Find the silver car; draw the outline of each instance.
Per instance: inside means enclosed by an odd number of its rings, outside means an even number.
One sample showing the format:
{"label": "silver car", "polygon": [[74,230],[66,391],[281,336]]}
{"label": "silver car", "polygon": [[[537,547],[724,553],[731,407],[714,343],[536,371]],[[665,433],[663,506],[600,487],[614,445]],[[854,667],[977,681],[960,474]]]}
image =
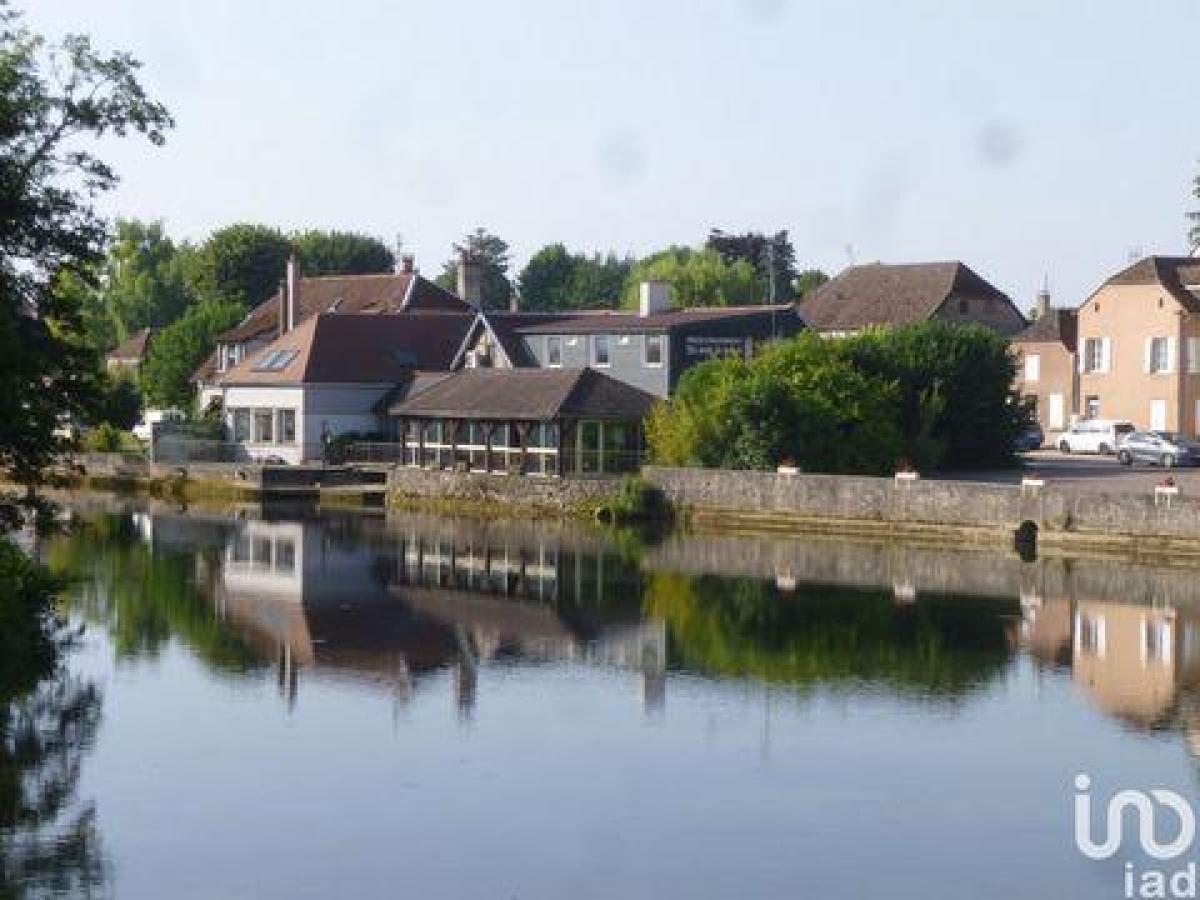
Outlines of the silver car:
{"label": "silver car", "polygon": [[1120,463],[1127,466],[1139,462],[1166,467],[1183,466],[1192,466],[1200,464],[1200,445],[1180,434],[1166,431],[1135,431],[1127,436],[1119,446],[1117,455]]}

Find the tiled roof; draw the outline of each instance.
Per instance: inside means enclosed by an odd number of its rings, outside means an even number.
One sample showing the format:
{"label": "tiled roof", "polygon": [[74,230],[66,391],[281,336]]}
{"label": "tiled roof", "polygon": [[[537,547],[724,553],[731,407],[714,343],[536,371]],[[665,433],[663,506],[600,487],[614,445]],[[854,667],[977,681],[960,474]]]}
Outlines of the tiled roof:
{"label": "tiled roof", "polygon": [[[402,310],[419,311],[473,312],[472,308],[458,297],[415,273],[383,273],[379,274],[301,278],[297,282],[297,324],[315,314],[328,312],[349,313],[394,313]],[[229,342],[247,341],[254,338],[276,334],[279,326],[280,295],[277,293],[250,312],[242,323],[218,336],[218,340]]]}
{"label": "tiled roof", "polygon": [[1122,285],[1143,285],[1160,284],[1170,292],[1188,312],[1200,312],[1200,259],[1193,257],[1149,256],[1140,260],[1108,279],[1103,286]]}
{"label": "tiled roof", "polygon": [[[475,314],[444,312],[410,312],[394,314],[362,315],[327,313],[311,316],[290,332],[271,342],[225,373],[218,381],[223,385],[279,385],[319,383],[396,384],[414,369],[446,370],[463,340]],[[294,352],[294,356],[278,369],[264,370],[263,363],[278,352]]]}
{"label": "tiled roof", "polygon": [[1077,347],[1077,311],[1072,309],[1051,308],[1046,314],[1041,316],[1012,338],[1013,343],[1046,343],[1058,341],[1073,353]]}
{"label": "tiled roof", "polygon": [[592,369],[487,369],[464,369],[392,405],[388,411],[394,416],[542,421],[564,418],[579,418],[634,420],[644,417],[657,400],[654,396]]}
{"label": "tiled roof", "polygon": [[217,368],[218,362],[218,353],[215,349],[189,377],[189,382],[193,384],[204,382],[205,383],[212,382],[215,378],[218,372]]}
{"label": "tiled roof", "polygon": [[107,358],[114,361],[119,360],[126,361],[131,360],[142,361],[147,353],[153,334],[151,329],[147,328],[138,331],[130,336],[122,343],[107,354]]}
{"label": "tiled roof", "polygon": [[890,265],[880,263],[851,267],[810,293],[799,305],[799,314],[809,326],[822,331],[852,331],[872,326],[913,324],[929,319],[951,295],[999,299],[1009,303],[1008,297],[960,261]]}
{"label": "tiled roof", "polygon": [[625,333],[649,331],[666,331],[697,324],[743,320],[767,322],[773,316],[781,325],[785,321],[799,323],[796,307],[791,304],[733,307],[698,307],[670,310],[645,316],[632,311],[589,310],[555,313],[522,313],[489,312],[487,316],[497,334],[502,329],[518,334],[615,333]]}

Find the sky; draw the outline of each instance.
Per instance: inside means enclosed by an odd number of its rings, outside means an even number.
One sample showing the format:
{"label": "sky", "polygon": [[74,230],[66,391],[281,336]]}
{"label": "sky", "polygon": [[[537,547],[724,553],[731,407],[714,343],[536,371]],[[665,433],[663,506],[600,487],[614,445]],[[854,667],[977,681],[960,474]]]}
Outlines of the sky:
{"label": "sky", "polygon": [[481,225],[509,240],[517,266],[544,244],[561,241],[573,250],[644,254],[673,243],[698,245],[711,228],[790,232],[800,266],[836,272],[851,263],[962,259],[1026,308],[1046,278],[1057,305],[1076,305],[1135,253],[1185,253],[1192,180],[1200,170],[1200,130],[1194,69],[1200,7],[1196,0],[667,0],[445,0],[417,3],[406,0],[18,0],[30,27],[51,37],[82,31],[101,48],[127,50],[144,63],[143,81],[177,120],[164,148],[126,140],[104,146],[124,180],[102,207],[110,214],[163,219],[172,235],[196,239],[232,221],[360,230],[403,245],[427,274],[437,273],[459,236]]}

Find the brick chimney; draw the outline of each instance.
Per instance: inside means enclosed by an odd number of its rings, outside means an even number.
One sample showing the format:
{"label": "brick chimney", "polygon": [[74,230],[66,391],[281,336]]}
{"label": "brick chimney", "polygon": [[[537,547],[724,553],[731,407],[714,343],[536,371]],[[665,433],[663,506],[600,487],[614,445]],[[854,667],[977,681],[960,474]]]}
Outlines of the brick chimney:
{"label": "brick chimney", "polygon": [[289,331],[295,327],[297,318],[298,306],[298,268],[295,253],[288,258],[286,273],[287,288],[286,293],[286,311],[285,320],[286,324],[285,331]]}
{"label": "brick chimney", "polygon": [[1051,306],[1051,296],[1048,287],[1044,285],[1037,295],[1036,303],[1035,307],[1037,319],[1041,319],[1049,314]]}
{"label": "brick chimney", "polygon": [[643,281],[639,286],[639,314],[644,317],[669,310],[671,305],[671,287],[668,282],[658,281]]}
{"label": "brick chimney", "polygon": [[468,304],[479,309],[482,302],[482,266],[480,262],[469,250],[464,249],[459,252],[457,271],[457,292],[459,297]]}
{"label": "brick chimney", "polygon": [[413,254],[409,253],[405,253],[400,255],[398,264],[396,270],[398,274],[412,274],[415,270],[415,258]]}

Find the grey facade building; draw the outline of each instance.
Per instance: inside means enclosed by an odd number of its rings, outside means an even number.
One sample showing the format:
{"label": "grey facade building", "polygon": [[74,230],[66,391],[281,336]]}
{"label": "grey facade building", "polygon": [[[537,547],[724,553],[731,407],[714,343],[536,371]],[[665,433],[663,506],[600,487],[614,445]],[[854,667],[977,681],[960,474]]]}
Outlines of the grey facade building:
{"label": "grey facade building", "polygon": [[666,285],[644,284],[639,311],[592,310],[558,313],[480,312],[454,367],[595,369],[619,381],[659,397],[669,397],[685,370],[707,359],[733,354],[749,357],[770,340],[794,335],[805,327],[793,305],[669,309]]}

